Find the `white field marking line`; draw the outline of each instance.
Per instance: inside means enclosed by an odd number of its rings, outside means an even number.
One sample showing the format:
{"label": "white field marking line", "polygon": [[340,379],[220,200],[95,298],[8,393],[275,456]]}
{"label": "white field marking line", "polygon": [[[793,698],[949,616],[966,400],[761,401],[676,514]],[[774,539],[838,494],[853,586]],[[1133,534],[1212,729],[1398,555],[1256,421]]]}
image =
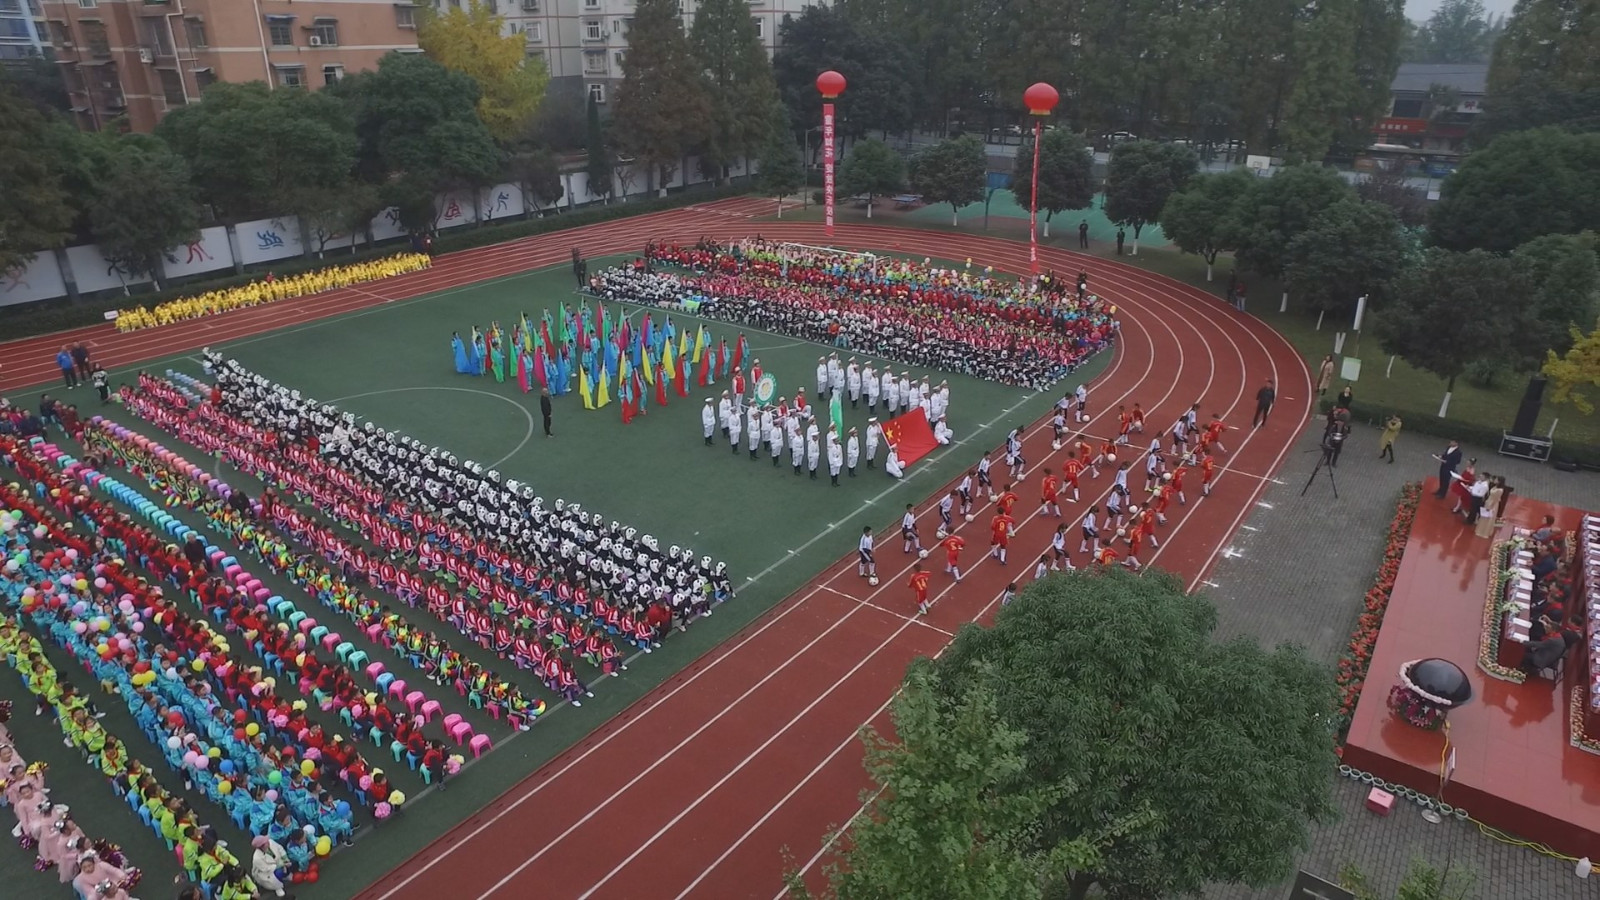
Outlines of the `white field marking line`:
{"label": "white field marking line", "polygon": [[[692,741],[800,656],[818,643],[828,634],[865,608],[866,604],[858,604],[850,609],[827,629],[749,688],[732,703],[707,721],[607,798],[596,805],[581,818],[535,853],[529,856],[510,872],[479,896],[481,900],[495,893],[537,860],[564,841],[566,837],[595,817],[618,797],[629,791],[639,782]],[[795,723],[801,720],[817,705],[864,666],[884,648],[912,626],[909,621],[903,623],[824,692],[820,694],[765,744],[763,748]]]}
{"label": "white field marking line", "polygon": [[910,615],[870,602],[861,600],[849,594],[831,587],[823,586],[821,589],[856,603],[860,603],[887,614],[903,621],[909,621],[945,635],[950,638],[954,638],[954,633],[929,623],[923,617]]}
{"label": "white field marking line", "polygon": [[[630,719],[615,731],[611,732],[545,781],[533,787],[503,810],[465,837],[456,842],[454,846],[428,862],[381,896],[378,900],[386,900],[468,842],[542,790],[613,739],[643,719],[701,676],[732,655],[756,636],[797,608],[819,591],[813,590],[735,645],[656,700],[636,717]],[[1155,296],[1141,291],[1134,291],[1155,306],[1174,309],[1177,317],[1189,321],[1184,307],[1170,307]],[[1132,394],[1148,376],[1154,364],[1153,352],[1141,378],[1116,399],[1121,400]],[[1111,367],[1100,377],[1108,378],[1119,369],[1127,356],[1123,353],[1118,353]],[[1133,324],[1148,336],[1150,331],[1139,320],[1132,320]],[[930,503],[928,508],[916,515],[918,519],[935,509],[937,503]],[[1179,341],[1180,367],[1183,354],[1183,343]],[[832,577],[837,578],[848,570],[848,566]],[[1173,330],[1163,322],[1170,335]],[[1163,400],[1173,392],[1170,387]],[[900,574],[910,570],[908,565]],[[989,504],[985,503],[979,508],[986,508]],[[892,534],[892,528],[884,533]]]}
{"label": "white field marking line", "polygon": [[[417,878],[457,851],[462,846],[466,844],[502,818],[557,780],[588,757],[606,745],[613,739],[647,717],[650,713],[659,708],[679,692],[692,684],[718,664],[732,656],[752,639],[803,604],[807,600],[819,593],[821,588],[849,571],[847,566],[823,584],[816,588],[755,631],[712,661],[706,666],[697,670],[687,679],[680,683],[667,693],[659,697],[636,716],[628,720],[616,730],[611,732],[553,774],[548,779],[533,787],[487,821],[459,840],[450,848],[428,862],[379,897],[378,900],[388,900]],[[1148,377],[1154,366],[1154,356],[1152,352],[1147,360],[1146,367],[1139,380],[1117,399],[1123,399],[1130,395]],[[1120,352],[1114,359],[1112,366],[1102,373],[1101,378],[1107,378],[1120,368],[1127,355]],[[935,511],[938,503],[934,500],[929,502],[926,508],[916,514],[917,520]],[[718,718],[730,711],[740,701],[736,701],[717,714]],[[1134,322],[1135,326],[1148,336],[1150,332],[1141,322]],[[886,583],[866,599],[869,603],[876,595],[887,587]],[[897,525],[885,530],[884,535],[894,534]],[[908,565],[899,571],[898,575],[902,575],[912,568]],[[664,756],[650,768],[660,765],[667,758]],[[775,674],[783,667],[779,667],[769,674],[763,681]],[[557,837],[556,841],[546,846],[546,850],[562,839]],[[580,822],[568,829],[569,832],[584,823]],[[880,498],[895,488],[892,487],[880,494]],[[1179,341],[1180,365],[1182,357],[1182,345]],[[984,502],[978,508],[986,508],[991,504]],[[1171,328],[1163,323],[1163,327],[1171,334]],[[708,722],[702,727],[701,732],[712,723]],[[600,810],[598,806],[590,815]],[[829,631],[840,623],[836,622]],[[666,755],[674,754],[677,749]],[[847,612],[845,618],[852,614]],[[1172,392],[1169,387],[1168,396]],[[680,744],[678,750],[684,745]],[[1042,432],[1036,431],[1036,435]]]}
{"label": "white field marking line", "polygon": [[[705,798],[718,789],[739,770],[743,768],[755,754],[751,755],[732,772],[725,775],[721,780],[698,799],[688,808],[680,812],[667,826],[663,828],[643,845],[638,848],[625,860],[614,869],[601,881],[595,885],[587,892],[582,896],[587,897],[617,873],[657,840],[668,830],[702,802]],[[1178,337],[1171,327],[1162,319],[1162,325],[1178,346],[1179,356],[1179,363],[1181,367],[1184,354],[1184,344]],[[936,595],[929,602],[930,608],[942,600],[949,592],[957,587],[957,583],[953,581],[947,585]],[[968,571],[969,573],[977,570],[979,566],[992,561],[999,561],[990,553],[984,553],[971,567]],[[1152,410],[1166,403],[1176,389],[1176,382],[1170,386],[1165,394],[1156,403],[1152,405]],[[1042,509],[1036,510],[1024,518],[1017,526],[1017,530],[1019,530],[1036,518],[1042,514]],[[1210,356],[1208,350],[1208,356],[1211,370],[1208,376],[1207,389],[1209,389],[1210,381],[1214,379],[1215,371],[1215,356]],[[1144,377],[1148,377],[1148,373],[1153,369],[1155,356],[1153,352],[1148,359]],[[1043,466],[1043,461],[1025,470],[1023,477],[1025,480],[1028,475],[1037,470]],[[762,748],[758,748],[757,753],[776,739],[777,735],[774,735],[763,744]],[[1147,451],[1140,451],[1131,461],[1136,461],[1145,455]],[[528,860],[516,870],[518,874],[533,860]],[[986,606],[984,612],[996,602],[1003,592]],[[1119,400],[1123,399],[1133,392],[1130,390],[1117,398]],[[1044,434],[1043,429],[1038,429],[1034,432],[1036,436]],[[878,590],[873,592],[872,597],[874,597],[884,589],[881,586]],[[1187,317],[1181,312],[1177,313],[1179,318],[1183,318],[1188,321]],[[909,565],[898,574],[902,575],[906,571],[910,569]],[[1148,335],[1149,331],[1140,324],[1140,328]],[[1108,483],[1105,493],[1109,494],[1110,490],[1110,483]],[[1139,382],[1136,382],[1135,388],[1144,381],[1142,377]],[[709,869],[702,873],[702,878],[710,871]],[[1048,453],[1044,459],[1048,460]],[[833,590],[830,587],[825,589]]]}
{"label": "white field marking line", "polygon": [[385,389],[352,394],[326,401],[329,405],[360,398],[392,394],[423,391],[449,391],[481,395],[504,401],[513,406],[523,413],[527,423],[527,430],[521,441],[509,453],[492,463],[488,464],[488,468],[496,468],[519,453],[534,436],[536,427],[532,414],[527,408],[510,397],[489,391],[477,389],[445,386],[417,386]]}

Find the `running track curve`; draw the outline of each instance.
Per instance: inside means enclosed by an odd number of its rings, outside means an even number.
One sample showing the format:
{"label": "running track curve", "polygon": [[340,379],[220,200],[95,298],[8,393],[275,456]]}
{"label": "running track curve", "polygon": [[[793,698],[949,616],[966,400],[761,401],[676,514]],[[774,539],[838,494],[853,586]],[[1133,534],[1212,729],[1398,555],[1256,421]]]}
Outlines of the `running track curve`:
{"label": "running track curve", "polygon": [[[991,618],[1007,582],[1025,583],[1057,523],[1035,507],[1039,472],[1054,456],[1042,420],[1026,429],[1027,474],[1018,483],[1018,526],[1006,567],[985,554],[990,504],[981,496],[963,560],[964,580],[954,585],[936,552],[927,562],[935,574],[930,615],[918,619],[905,583],[915,556],[901,556],[896,526],[879,533],[880,586],[856,578],[852,536],[840,536],[842,558],[775,608],[366,889],[360,900],[517,897],[588,898],[780,897],[786,847],[815,883],[824,833],[860,813],[859,792],[866,786],[857,731],[865,724],[887,727],[887,708],[910,659],[940,652],[963,623]],[[1143,445],[1195,402],[1233,424],[1210,497],[1199,499],[1197,478],[1186,483],[1189,503],[1174,510],[1143,561],[1176,572],[1191,589],[1199,585],[1280,464],[1309,413],[1310,377],[1299,355],[1271,329],[1196,289],[1122,264],[1041,247],[1041,262],[1065,275],[1086,268],[1095,291],[1119,304],[1123,341],[1108,369],[1090,386],[1092,414],[1139,401],[1148,412],[1149,431],[1131,449],[1133,487],[1142,484]],[[89,330],[101,360],[119,366],[461,284],[562,262],[576,244],[589,255],[634,251],[647,239],[737,238],[752,233],[815,244],[825,241],[820,225],[739,221],[757,210],[746,200],[642,217],[443,257],[429,270],[370,285],[165,328],[114,336],[108,328]],[[1000,239],[855,225],[838,227],[832,244],[948,258],[968,257],[1009,272],[1026,270],[1027,246]],[[54,376],[52,350],[75,334],[0,345],[0,356],[19,362],[0,387]],[[1062,504],[1071,535],[1088,504],[1103,503],[1111,477],[1084,478],[1081,501]],[[1278,386],[1279,404],[1266,427],[1248,428],[1255,390],[1269,376]],[[916,509],[926,536],[936,528],[935,504],[946,486]],[[1096,437],[1106,435],[1098,417],[1086,427]]]}

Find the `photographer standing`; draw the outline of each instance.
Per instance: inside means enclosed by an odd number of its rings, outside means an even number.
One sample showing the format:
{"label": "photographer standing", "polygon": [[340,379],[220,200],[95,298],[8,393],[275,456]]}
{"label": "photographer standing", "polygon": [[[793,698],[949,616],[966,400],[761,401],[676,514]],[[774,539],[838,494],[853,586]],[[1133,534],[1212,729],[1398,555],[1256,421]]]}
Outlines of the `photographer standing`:
{"label": "photographer standing", "polygon": [[1391,465],[1395,459],[1393,446],[1404,423],[1398,415],[1392,414],[1385,421],[1384,428],[1380,438],[1380,449],[1379,458],[1387,458]]}
{"label": "photographer standing", "polygon": [[1350,431],[1350,426],[1343,418],[1335,418],[1325,432],[1322,444],[1325,459],[1330,466],[1336,467],[1343,444]]}

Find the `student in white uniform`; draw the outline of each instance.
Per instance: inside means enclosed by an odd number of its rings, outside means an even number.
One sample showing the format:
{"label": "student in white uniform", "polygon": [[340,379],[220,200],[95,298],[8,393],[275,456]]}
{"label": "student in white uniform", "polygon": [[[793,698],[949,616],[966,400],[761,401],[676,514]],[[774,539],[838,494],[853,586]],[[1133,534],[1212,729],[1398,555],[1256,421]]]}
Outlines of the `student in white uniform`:
{"label": "student in white uniform", "polygon": [[816,389],[816,397],[819,402],[826,399],[829,382],[829,377],[827,361],[825,357],[819,357],[815,371]]}
{"label": "student in white uniform", "polygon": [[867,401],[869,412],[875,412],[882,388],[876,372],[871,365],[867,363],[862,370],[862,386]]}
{"label": "student in white uniform", "polygon": [[1069,525],[1061,522],[1052,536],[1050,553],[1051,557],[1050,568],[1054,570],[1058,569],[1070,571],[1074,568],[1070,560],[1066,545],[1066,536]]}
{"label": "student in white uniform", "polygon": [[727,432],[731,446],[731,452],[736,456],[740,450],[740,444],[743,428],[743,419],[738,413],[730,411],[728,418],[728,427]]}
{"label": "student in white uniform", "polygon": [[875,468],[875,459],[879,444],[882,438],[882,430],[875,416],[869,419],[865,438],[866,466],[870,469]]}
{"label": "student in white uniform", "polygon": [[980,489],[988,493],[990,501],[994,501],[997,497],[990,475],[992,463],[989,457],[986,455],[981,457],[976,469],[977,482]]}
{"label": "student in white uniform", "polygon": [[901,522],[903,553],[908,554],[914,551],[920,553],[924,552],[918,535],[916,517],[913,504],[907,504]]}
{"label": "student in white uniform", "polygon": [[972,492],[974,484],[976,469],[968,471],[963,477],[957,487],[957,492],[960,498],[960,505],[959,512],[969,523],[973,518],[973,503]]}
{"label": "student in white uniform", "polygon": [[1100,510],[1099,505],[1092,505],[1086,513],[1081,523],[1082,541],[1080,547],[1080,553],[1090,553],[1097,554],[1100,548],[1098,522],[1097,516]]}
{"label": "student in white uniform", "polygon": [[865,526],[858,542],[858,576],[868,578],[871,585],[878,585],[878,579],[874,553],[874,538],[871,526]]}
{"label": "student in white uniform", "polygon": [[938,511],[940,518],[940,527],[935,535],[941,539],[954,530],[952,519],[956,503],[956,492],[952,490],[939,500]]}
{"label": "student in white uniform", "polygon": [[933,433],[937,444],[944,446],[949,445],[952,441],[953,437],[953,433],[946,420],[941,417],[936,421],[933,429]]}
{"label": "student in white uniform", "polygon": [[827,437],[827,458],[832,486],[839,486],[839,476],[842,470],[844,461],[844,450],[836,434],[830,430]]}
{"label": "student in white uniform", "polygon": [[770,412],[764,416],[766,436],[773,467],[779,467],[783,453],[785,435],[783,426]]}
{"label": "student in white uniform", "polygon": [[861,451],[860,439],[856,428],[852,427],[848,432],[845,451],[846,457],[846,466],[849,477],[856,477],[856,470],[860,459]]}
{"label": "student in white uniform", "polygon": [[897,479],[901,478],[904,472],[903,466],[894,448],[890,446],[887,452],[884,469],[886,473],[891,477]]}
{"label": "student in white uniform", "polygon": [[748,416],[746,424],[747,436],[747,444],[749,455],[752,461],[758,460],[760,446],[764,433],[761,415],[755,407],[748,407]]}
{"label": "student in white uniform", "polygon": [[845,377],[851,408],[856,409],[861,396],[863,384],[860,367],[853,356],[846,367]]}
{"label": "student in white uniform", "polygon": [[890,372],[885,372],[883,379],[885,410],[890,417],[895,416],[899,408],[900,394],[899,383]]}
{"label": "student in white uniform", "polygon": [[1086,423],[1090,420],[1087,410],[1088,390],[1084,384],[1079,384],[1075,390],[1076,410],[1077,421],[1080,423]]}
{"label": "student in white uniform", "polygon": [[819,466],[821,462],[821,454],[822,448],[821,443],[820,430],[814,417],[812,417],[807,425],[806,436],[806,452],[810,480],[816,480]]}

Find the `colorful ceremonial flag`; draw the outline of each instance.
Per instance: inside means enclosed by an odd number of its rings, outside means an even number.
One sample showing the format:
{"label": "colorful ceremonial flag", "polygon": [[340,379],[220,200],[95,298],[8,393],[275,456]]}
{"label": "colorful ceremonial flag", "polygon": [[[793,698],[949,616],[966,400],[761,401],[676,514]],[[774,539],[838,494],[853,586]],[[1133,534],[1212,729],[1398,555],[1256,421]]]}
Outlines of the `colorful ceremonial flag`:
{"label": "colorful ceremonial flag", "polygon": [[661,356],[661,360],[666,378],[670,380],[676,381],[678,368],[673,349],[670,345],[664,347]]}
{"label": "colorful ceremonial flag", "polygon": [[668,402],[666,390],[667,380],[664,371],[659,371],[661,364],[657,364],[658,370],[654,382],[657,403],[661,406],[666,406]]}
{"label": "colorful ceremonial flag", "polygon": [[699,369],[697,384],[703,387],[712,384],[711,365],[711,355],[708,353],[701,356],[698,363]]}
{"label": "colorful ceremonial flag", "polygon": [[610,402],[610,398],[608,388],[608,375],[603,369],[598,380],[598,386],[596,390],[595,408],[602,408]]}
{"label": "colorful ceremonial flag", "polygon": [[731,362],[732,360],[731,353],[724,338],[719,343],[718,361],[720,376],[725,378],[731,376]]}
{"label": "colorful ceremonial flag", "polygon": [[675,382],[677,392],[680,397],[689,397],[687,382],[687,370],[690,365],[686,357],[681,357],[678,361],[676,368]]}
{"label": "colorful ceremonial flag", "polygon": [[546,359],[543,347],[534,349],[533,360],[533,374],[541,387],[548,389],[550,386],[547,377],[545,365]]}
{"label": "colorful ceremonial flag", "polygon": [[517,381],[523,393],[527,393],[531,391],[529,367],[529,359],[527,353],[516,347],[517,369]]}
{"label": "colorful ceremonial flag", "polygon": [[692,360],[695,364],[699,364],[706,350],[707,336],[705,328],[702,324],[698,329],[693,349]]}
{"label": "colorful ceremonial flag", "polygon": [[681,331],[679,338],[680,342],[678,352],[678,356],[683,357],[687,357],[690,351],[690,339],[688,330]]}
{"label": "colorful ceremonial flag", "polygon": [[747,339],[742,333],[737,340],[733,352],[732,368],[737,369],[742,369],[743,359],[747,352]]}
{"label": "colorful ceremonial flag", "polygon": [[587,369],[579,368],[579,385],[578,389],[585,409],[591,410],[595,408],[593,393]]}
{"label": "colorful ceremonial flag", "polygon": [[647,347],[642,350],[642,370],[646,381],[653,386],[655,379],[654,370],[658,364],[653,362],[650,353],[650,349]]}
{"label": "colorful ceremonial flag", "polygon": [[492,371],[497,382],[503,382],[505,377],[505,363],[504,352],[499,341],[497,340],[492,344],[490,354]]}
{"label": "colorful ceremonial flag", "polygon": [[830,419],[833,430],[838,439],[842,441],[844,437],[844,421],[841,398],[842,391],[832,391],[830,399]]}

